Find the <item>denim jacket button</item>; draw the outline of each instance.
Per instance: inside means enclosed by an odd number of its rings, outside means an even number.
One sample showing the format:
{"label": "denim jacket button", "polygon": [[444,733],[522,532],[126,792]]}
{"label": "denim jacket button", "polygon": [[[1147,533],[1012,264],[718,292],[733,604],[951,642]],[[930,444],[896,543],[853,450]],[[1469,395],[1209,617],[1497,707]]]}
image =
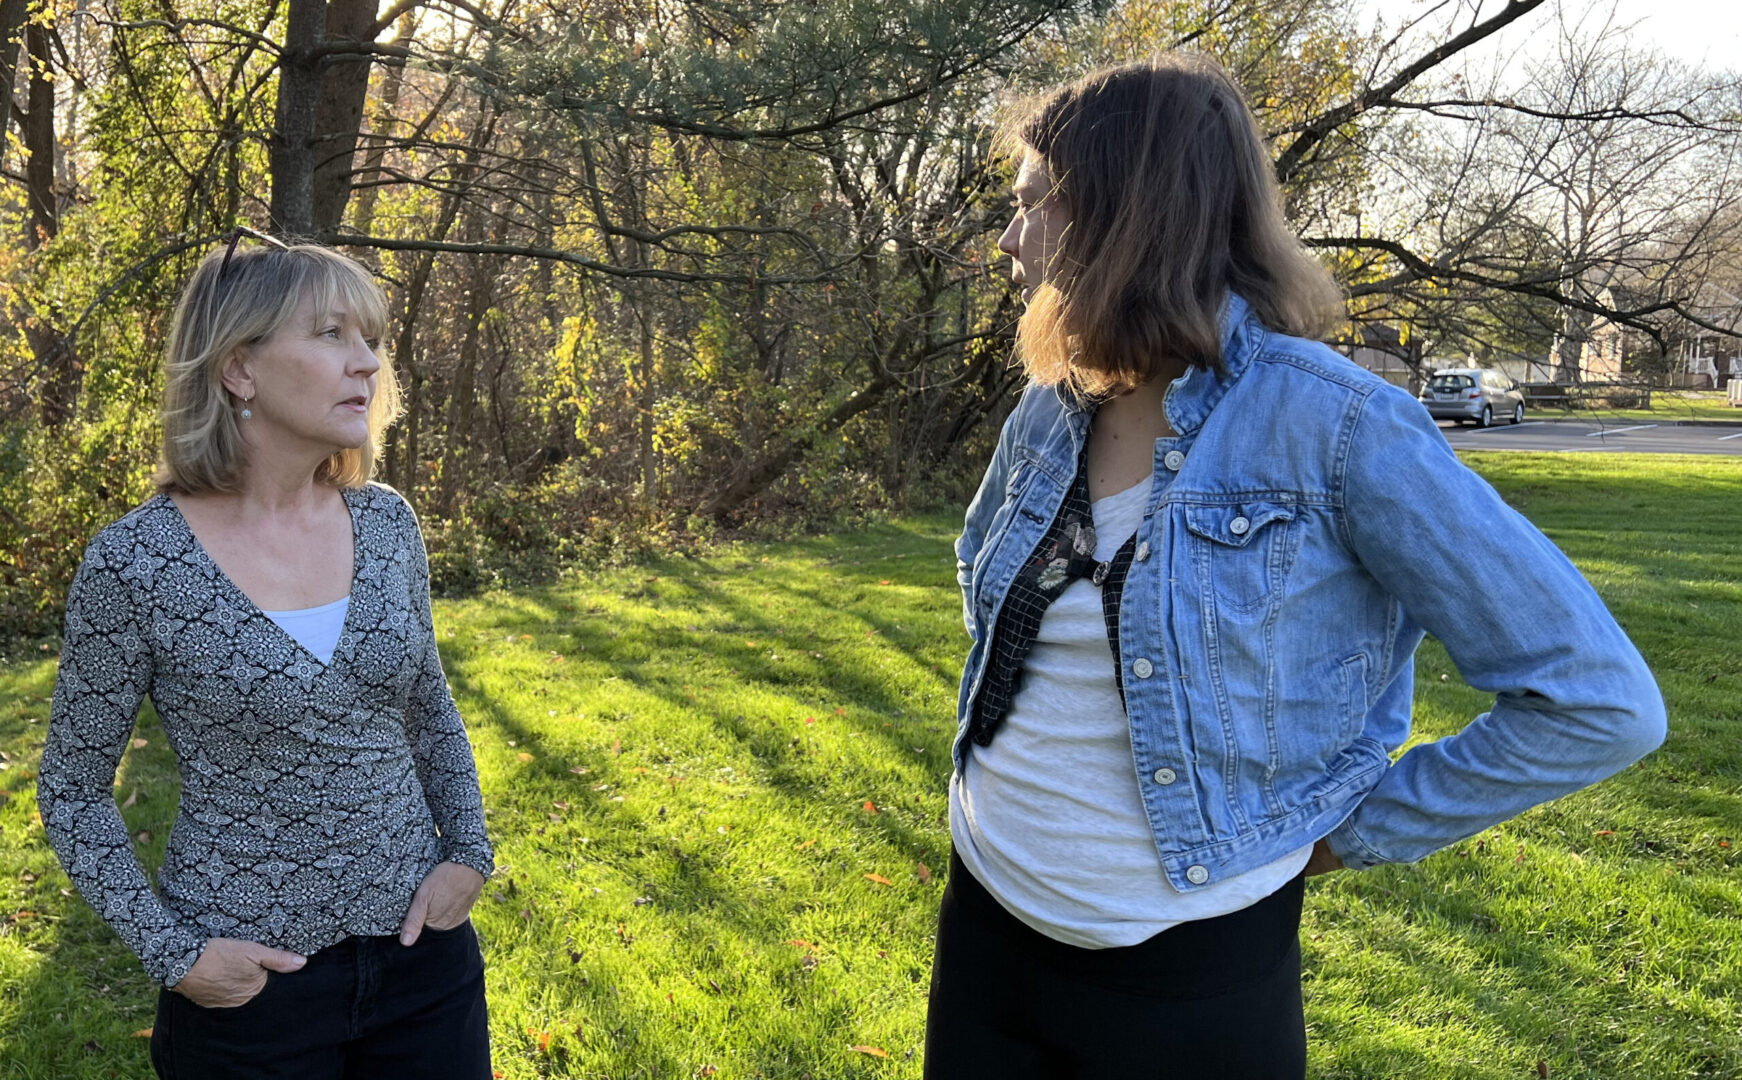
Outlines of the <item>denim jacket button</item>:
{"label": "denim jacket button", "polygon": [[1210,876],[1208,871],[1203,865],[1193,865],[1187,869],[1185,875],[1188,881],[1195,885],[1202,885],[1208,882]]}
{"label": "denim jacket button", "polygon": [[1163,786],[1173,785],[1177,778],[1177,774],[1170,768],[1164,767],[1155,771],[1153,778],[1156,783]]}
{"label": "denim jacket button", "polygon": [[1248,530],[1250,526],[1249,520],[1243,516],[1236,516],[1229,524],[1230,531],[1236,535],[1244,535]]}
{"label": "denim jacket button", "polygon": [[1133,673],[1140,679],[1148,679],[1153,673],[1153,664],[1146,658],[1138,658],[1133,662],[1132,669]]}
{"label": "denim jacket button", "polygon": [[1135,553],[1135,559],[1140,562],[1146,560],[1149,555],[1149,545],[1146,541],[1142,541],[1138,546]]}
{"label": "denim jacket button", "polygon": [[1163,459],[1163,464],[1168,470],[1176,472],[1182,467],[1186,456],[1181,452],[1177,450],[1166,452]]}

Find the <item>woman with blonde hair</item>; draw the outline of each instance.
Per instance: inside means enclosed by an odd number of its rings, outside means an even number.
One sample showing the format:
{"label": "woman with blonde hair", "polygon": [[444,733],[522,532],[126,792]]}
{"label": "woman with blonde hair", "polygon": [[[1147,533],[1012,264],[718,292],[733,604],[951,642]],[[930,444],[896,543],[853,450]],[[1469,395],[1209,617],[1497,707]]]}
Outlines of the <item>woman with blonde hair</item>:
{"label": "woman with blonde hair", "polygon": [[[1031,380],[1004,429],[956,547],[970,649],[960,691],[949,808],[954,854],[940,916],[927,1031],[926,1076],[1123,1080],[1178,1076],[1299,1080],[1306,1060],[1298,933],[1305,875],[1415,860],[1536,804],[1602,779],[1649,752],[1665,737],[1664,704],[1641,657],[1569,560],[1455,457],[1420,404],[1313,340],[1341,319],[1338,290],[1286,227],[1268,153],[1237,84],[1208,58],[1176,55],[1102,71],[1046,95],[1014,128],[1022,159],[1013,220],[1000,241],[1027,303],[1016,343]],[[1409,736],[1414,652],[1426,631],[1438,637],[1470,683],[1496,698],[1459,733],[1390,758]]]}
{"label": "woman with blonde hair", "polygon": [[[490,1077],[482,959],[467,915],[492,867],[473,756],[436,652],[425,555],[415,515],[395,491],[369,482],[380,437],[399,407],[391,368],[375,351],[387,321],[384,299],[366,270],[336,252],[241,231],[198,267],[175,313],[167,359],[158,493],[93,539],[73,583],[38,797],[47,835],[78,889],[162,985],[150,1054],[160,1077]],[[142,699],[150,696],[178,762],[183,792],[155,893],[136,858],[112,789]],[[268,244],[237,250],[245,233]]]}

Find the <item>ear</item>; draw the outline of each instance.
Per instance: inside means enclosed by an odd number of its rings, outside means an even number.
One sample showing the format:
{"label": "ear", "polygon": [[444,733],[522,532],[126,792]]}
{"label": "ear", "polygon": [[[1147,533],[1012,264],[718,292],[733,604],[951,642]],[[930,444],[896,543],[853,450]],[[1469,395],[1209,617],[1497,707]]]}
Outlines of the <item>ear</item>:
{"label": "ear", "polygon": [[225,358],[220,368],[220,378],[226,389],[239,400],[251,400],[256,394],[257,389],[246,362],[248,358],[244,347],[238,347]]}

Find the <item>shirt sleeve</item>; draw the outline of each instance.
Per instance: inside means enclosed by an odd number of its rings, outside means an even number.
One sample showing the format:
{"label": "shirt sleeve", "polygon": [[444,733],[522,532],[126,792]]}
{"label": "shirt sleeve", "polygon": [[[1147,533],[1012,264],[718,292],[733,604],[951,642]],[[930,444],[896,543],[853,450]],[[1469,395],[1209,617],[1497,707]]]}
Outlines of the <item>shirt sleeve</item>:
{"label": "shirt sleeve", "polygon": [[1659,746],[1667,732],[1663,697],[1642,657],[1586,580],[1557,547],[1458,459],[1420,404],[1390,386],[1373,393],[1363,405],[1348,444],[1344,523],[1348,541],[1365,568],[1417,624],[1437,638],[1470,686],[1495,695],[1493,705],[1454,735],[1415,746],[1401,756],[1357,810],[1326,838],[1332,850],[1351,868],[1412,861],[1544,802],[1602,780]]}
{"label": "shirt sleeve", "polygon": [[416,520],[407,506],[408,542],[412,557],[411,602],[426,647],[410,661],[418,666],[411,685],[406,720],[413,760],[434,821],[440,833],[440,858],[474,868],[488,879],[494,871],[493,853],[487,838],[479,781],[472,749],[445,676],[436,643],[430,599],[427,555]]}
{"label": "shirt sleeve", "polygon": [[[46,743],[39,770],[37,800],[47,838],[79,892],[141,961],[150,976],[166,987],[176,985],[201,955],[209,937],[196,923],[176,917],[155,894],[134,854],[128,830],[113,797],[116,770],[132,732],[140,704],[151,688],[153,660],[143,619],[139,618],[127,577],[131,569],[125,555],[105,551],[100,540],[89,547],[69,591],[63,641]],[[152,557],[141,549],[133,559],[149,561]]]}

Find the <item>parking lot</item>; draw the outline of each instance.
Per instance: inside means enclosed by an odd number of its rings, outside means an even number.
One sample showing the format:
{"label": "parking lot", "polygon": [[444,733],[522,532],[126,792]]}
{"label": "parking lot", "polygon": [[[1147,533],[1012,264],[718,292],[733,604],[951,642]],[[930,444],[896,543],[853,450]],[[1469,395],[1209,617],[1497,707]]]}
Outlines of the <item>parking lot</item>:
{"label": "parking lot", "polygon": [[1552,418],[1534,419],[1527,416],[1525,423],[1515,426],[1502,423],[1485,430],[1444,420],[1438,424],[1452,446],[1460,450],[1524,450],[1558,452],[1626,452],[1742,455],[1742,415],[1737,423],[1622,420]]}

